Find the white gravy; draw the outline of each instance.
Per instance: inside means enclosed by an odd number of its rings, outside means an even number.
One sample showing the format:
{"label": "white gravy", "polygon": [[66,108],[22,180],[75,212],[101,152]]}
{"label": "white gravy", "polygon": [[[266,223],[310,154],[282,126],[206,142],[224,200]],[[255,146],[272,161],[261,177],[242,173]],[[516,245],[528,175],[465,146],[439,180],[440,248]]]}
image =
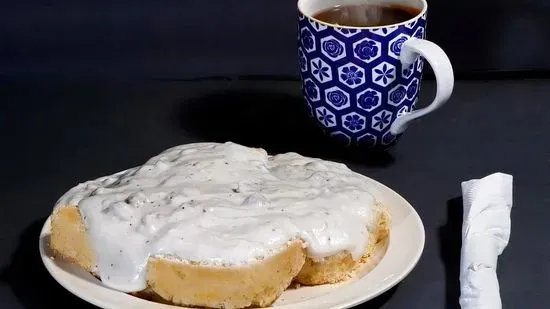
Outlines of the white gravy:
{"label": "white gravy", "polygon": [[369,233],[374,227],[377,207],[366,178],[350,170],[343,164],[306,157],[291,153],[269,156],[264,150],[246,147],[229,142],[224,144],[212,143],[187,144],[168,149],[141,166],[80,184],[61,197],[56,206],[77,205],[89,234],[97,259],[99,276],[106,286],[125,292],[141,291],[146,287],[145,276],[148,257],[157,256],[216,266],[238,266],[256,262],[284,248],[292,240],[298,238],[304,240],[309,256],[324,257],[348,249],[357,260],[366,249]]}

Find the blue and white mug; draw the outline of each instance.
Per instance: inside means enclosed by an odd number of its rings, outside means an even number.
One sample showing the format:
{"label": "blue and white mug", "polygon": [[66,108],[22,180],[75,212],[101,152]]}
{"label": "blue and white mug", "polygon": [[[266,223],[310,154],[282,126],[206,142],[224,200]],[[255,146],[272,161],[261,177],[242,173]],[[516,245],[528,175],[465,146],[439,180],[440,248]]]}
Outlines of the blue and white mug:
{"label": "blue and white mug", "polygon": [[[425,39],[427,6],[426,0],[369,0],[368,4],[397,5],[419,9],[420,13],[413,18],[402,23],[378,27],[351,27],[329,24],[314,18],[315,14],[338,5],[366,4],[366,0],[298,0],[298,49],[302,91],[311,117],[315,118],[324,128],[327,133],[348,145],[362,145],[370,147],[387,148],[395,144],[410,122],[431,112],[445,104],[451,95],[454,84],[453,69],[447,56],[439,46]],[[431,65],[436,77],[437,90],[433,103],[421,109],[415,109],[420,87],[424,58]]]}

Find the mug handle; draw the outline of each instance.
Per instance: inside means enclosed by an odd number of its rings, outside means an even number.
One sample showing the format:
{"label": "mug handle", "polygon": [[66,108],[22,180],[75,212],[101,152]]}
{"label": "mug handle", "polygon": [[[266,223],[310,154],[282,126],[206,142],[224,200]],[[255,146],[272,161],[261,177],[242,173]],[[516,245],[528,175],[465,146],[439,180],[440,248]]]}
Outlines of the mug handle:
{"label": "mug handle", "polygon": [[396,119],[392,124],[390,130],[391,134],[395,135],[403,133],[411,121],[432,112],[445,104],[451,95],[454,87],[454,78],[453,69],[449,59],[443,50],[437,45],[432,42],[426,40],[415,38],[411,38],[403,43],[400,55],[400,59],[403,66],[408,66],[415,62],[418,55],[422,56],[431,66],[435,75],[437,88],[435,97],[431,104],[423,108],[404,114]]}

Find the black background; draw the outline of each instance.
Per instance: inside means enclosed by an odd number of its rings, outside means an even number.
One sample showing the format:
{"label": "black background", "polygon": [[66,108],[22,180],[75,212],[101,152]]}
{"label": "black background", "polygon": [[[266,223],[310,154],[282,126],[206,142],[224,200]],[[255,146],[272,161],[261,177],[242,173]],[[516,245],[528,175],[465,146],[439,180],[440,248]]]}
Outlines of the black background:
{"label": "black background", "polygon": [[[6,76],[72,79],[192,78],[216,75],[296,75],[295,21],[296,17],[296,0],[269,1],[265,0],[242,0],[238,1],[216,0],[111,1],[35,0],[12,1],[0,3],[0,73]],[[441,45],[447,52],[459,77],[464,74],[491,71],[550,70],[550,38],[550,0],[489,0],[467,1],[429,0],[428,38]]]}

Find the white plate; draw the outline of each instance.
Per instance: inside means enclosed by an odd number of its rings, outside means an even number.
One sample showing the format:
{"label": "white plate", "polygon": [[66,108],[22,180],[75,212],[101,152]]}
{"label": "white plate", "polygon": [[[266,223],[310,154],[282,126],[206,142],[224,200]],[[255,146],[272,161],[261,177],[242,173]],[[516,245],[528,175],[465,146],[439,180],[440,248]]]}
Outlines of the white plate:
{"label": "white plate", "polygon": [[[273,306],[282,309],[338,309],[349,308],[369,300],[386,291],[401,281],[414,267],[418,261],[423,250],[425,239],[424,227],[418,215],[411,205],[397,193],[380,183],[368,178],[390,212],[392,220],[390,235],[390,241],[386,252],[378,252],[378,258],[362,268],[359,275],[346,282],[339,284],[310,287],[302,287],[285,291]],[[48,218],[41,232],[39,246],[42,260],[48,271],[61,285],[74,294],[88,302],[105,309],[182,309],[182,307],[166,305],[148,301],[119,292],[106,287],[96,278],[74,266],[68,263],[51,259],[48,245],[50,230],[50,219]]]}

